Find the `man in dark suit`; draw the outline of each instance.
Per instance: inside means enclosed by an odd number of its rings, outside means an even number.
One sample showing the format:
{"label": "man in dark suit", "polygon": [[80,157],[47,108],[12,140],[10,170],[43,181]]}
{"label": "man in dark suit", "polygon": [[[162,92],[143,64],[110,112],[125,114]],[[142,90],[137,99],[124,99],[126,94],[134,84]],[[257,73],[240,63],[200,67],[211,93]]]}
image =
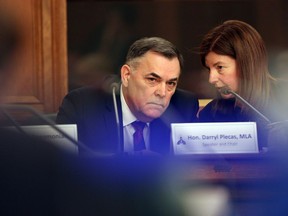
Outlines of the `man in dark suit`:
{"label": "man in dark suit", "polygon": [[[182,56],[176,47],[171,43],[164,39],[156,37],[150,38],[142,38],[133,43],[129,49],[125,63],[121,69],[121,86],[113,93],[91,87],[85,87],[71,91],[64,99],[57,115],[57,123],[73,124],[77,124],[79,140],[87,146],[91,150],[99,152],[126,152],[130,154],[139,154],[154,152],[166,155],[170,152],[170,123],[192,122],[197,120],[196,116],[199,106],[198,101],[191,93],[181,90],[176,90],[177,85],[183,64],[183,60]],[[137,121],[143,127],[138,132],[133,122]],[[141,138],[135,138],[136,131]],[[115,96],[117,102],[115,106],[113,96]],[[114,108],[117,105],[118,113]],[[86,149],[79,148],[80,152]],[[119,125],[117,118],[119,114]]]}

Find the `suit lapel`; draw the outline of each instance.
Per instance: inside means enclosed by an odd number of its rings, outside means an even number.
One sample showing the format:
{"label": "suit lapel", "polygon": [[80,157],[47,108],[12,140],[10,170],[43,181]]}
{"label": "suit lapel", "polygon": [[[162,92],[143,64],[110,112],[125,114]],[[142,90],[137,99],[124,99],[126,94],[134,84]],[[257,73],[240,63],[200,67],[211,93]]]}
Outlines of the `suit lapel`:
{"label": "suit lapel", "polygon": [[182,118],[176,110],[174,106],[170,103],[170,104],[167,109],[160,118],[153,120],[150,124],[150,147],[152,151],[155,151],[162,154],[169,154],[171,151],[171,123],[184,122]]}
{"label": "suit lapel", "polygon": [[153,120],[150,124],[150,149],[153,151],[163,154],[169,154],[170,150],[170,123],[169,125],[165,124],[163,120],[160,118]]}
{"label": "suit lapel", "polygon": [[117,92],[116,97],[118,111],[119,119],[119,126],[117,126],[114,107],[113,96],[112,94],[108,95],[106,99],[106,108],[104,113],[104,117],[105,125],[107,132],[110,136],[108,136],[109,142],[110,147],[116,152],[122,152],[123,150],[123,124],[122,115],[121,102],[119,92]]}

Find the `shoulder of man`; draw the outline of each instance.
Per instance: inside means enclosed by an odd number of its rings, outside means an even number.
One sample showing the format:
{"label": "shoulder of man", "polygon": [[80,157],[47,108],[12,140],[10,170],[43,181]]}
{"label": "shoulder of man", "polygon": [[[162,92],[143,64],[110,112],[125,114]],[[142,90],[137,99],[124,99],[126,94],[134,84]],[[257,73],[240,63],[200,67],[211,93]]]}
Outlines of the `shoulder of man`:
{"label": "shoulder of man", "polygon": [[185,109],[182,111],[186,110],[185,108],[189,109],[190,111],[195,110],[197,110],[198,112],[199,107],[199,103],[198,99],[195,94],[186,90],[181,89],[177,89],[172,97],[171,96],[170,106],[179,108],[180,109]]}
{"label": "shoulder of man", "polygon": [[187,90],[182,89],[178,88],[175,92],[171,99],[172,101],[172,99],[174,100],[181,99],[179,100],[184,100],[186,99],[194,101],[198,101],[198,100],[195,94],[194,93]]}
{"label": "shoulder of man", "polygon": [[98,103],[110,96],[111,96],[111,92],[105,90],[101,88],[97,88],[93,86],[87,86],[83,87],[72,90],[64,97],[63,102],[66,100],[74,103],[74,105],[77,105],[79,103],[86,106],[87,105],[91,105],[97,102]]}
{"label": "shoulder of man", "polygon": [[170,105],[171,103],[171,105],[176,107],[185,112],[198,112],[199,107],[199,103],[198,99],[194,93],[183,89],[177,89],[171,99]]}
{"label": "shoulder of man", "polygon": [[66,96],[78,97],[82,97],[97,96],[101,96],[107,94],[108,94],[108,90],[106,93],[104,89],[95,87],[93,86],[85,86],[83,87],[79,87],[81,88],[74,89],[69,92],[68,92]]}
{"label": "shoulder of man", "polygon": [[59,123],[74,123],[79,121],[79,119],[85,118],[92,113],[96,113],[104,107],[108,98],[112,98],[109,93],[97,88],[90,86],[86,87],[83,87],[70,91],[64,98],[59,108],[56,121]]}
{"label": "shoulder of man", "polygon": [[[228,120],[230,115],[234,116],[235,99],[214,99],[205,106],[199,113],[199,121],[202,122],[208,122],[221,121],[219,120],[223,118],[221,117],[226,117]],[[223,121],[225,120],[220,120]]]}
{"label": "shoulder of man", "polygon": [[177,89],[171,99],[169,106],[161,118],[162,120],[165,119],[168,121],[173,122],[193,122],[197,120],[197,116],[196,115],[198,111],[199,107],[199,103],[197,98],[196,97],[193,93],[186,90],[181,89]]}

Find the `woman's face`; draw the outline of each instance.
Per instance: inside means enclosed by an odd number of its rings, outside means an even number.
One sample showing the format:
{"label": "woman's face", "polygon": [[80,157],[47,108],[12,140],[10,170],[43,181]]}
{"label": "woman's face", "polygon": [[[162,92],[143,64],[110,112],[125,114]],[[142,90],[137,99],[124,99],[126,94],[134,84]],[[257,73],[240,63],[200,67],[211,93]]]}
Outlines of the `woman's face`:
{"label": "woman's face", "polygon": [[217,53],[211,51],[207,55],[205,59],[206,67],[208,68],[209,72],[209,82],[213,85],[214,85],[224,99],[232,98],[234,96],[231,94],[225,94],[222,92],[224,88],[228,88],[233,91],[237,93],[239,82],[239,80],[237,75],[237,71],[236,60],[233,58],[229,56],[216,54]]}

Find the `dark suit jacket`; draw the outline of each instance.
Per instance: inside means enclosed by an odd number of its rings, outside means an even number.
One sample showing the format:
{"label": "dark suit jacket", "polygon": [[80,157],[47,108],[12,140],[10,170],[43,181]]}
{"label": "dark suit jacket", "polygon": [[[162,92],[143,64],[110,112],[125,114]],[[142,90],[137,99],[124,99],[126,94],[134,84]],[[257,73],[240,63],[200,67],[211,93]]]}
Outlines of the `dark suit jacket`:
{"label": "dark suit jacket", "polygon": [[[121,105],[119,93],[115,96],[117,97],[118,110],[120,121],[120,133],[118,137],[112,93],[100,89],[96,89],[92,87],[84,87],[72,91],[66,95],[59,109],[56,122],[59,124],[77,124],[78,134],[78,139],[87,146],[95,151],[116,153],[119,146],[123,147],[123,127]],[[199,107],[198,100],[189,92],[182,90],[176,90],[175,94],[171,97],[170,105],[160,118],[153,120],[150,124],[150,146],[151,150],[162,154],[168,154],[170,151],[170,123],[193,122],[198,121],[196,116]],[[84,150],[80,148],[80,153]],[[118,138],[120,136],[120,143]]]}

